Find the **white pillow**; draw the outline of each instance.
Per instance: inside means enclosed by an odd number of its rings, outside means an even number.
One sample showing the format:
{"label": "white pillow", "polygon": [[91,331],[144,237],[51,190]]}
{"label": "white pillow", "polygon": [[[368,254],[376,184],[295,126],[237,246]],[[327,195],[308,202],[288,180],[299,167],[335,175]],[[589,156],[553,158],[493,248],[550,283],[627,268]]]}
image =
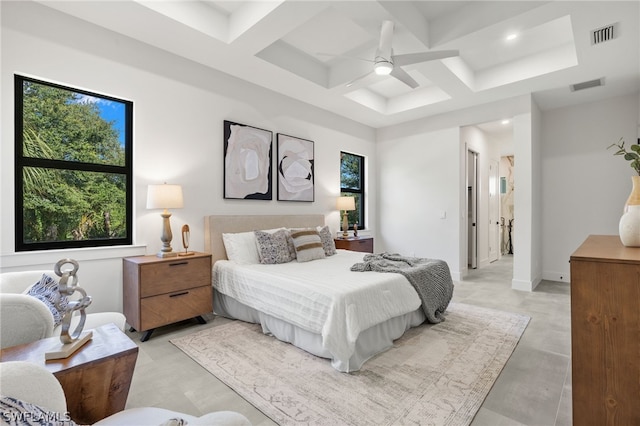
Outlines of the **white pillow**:
{"label": "white pillow", "polygon": [[249,232],[235,233],[223,233],[222,236],[228,259],[243,264],[256,264],[260,263],[259,255],[256,243],[255,235],[253,231]]}
{"label": "white pillow", "polygon": [[[228,259],[243,264],[257,264],[261,263],[257,241],[256,240],[254,231],[249,232],[233,233],[223,233],[222,236]],[[263,232],[272,233],[285,228],[275,228],[277,229],[262,230]]]}

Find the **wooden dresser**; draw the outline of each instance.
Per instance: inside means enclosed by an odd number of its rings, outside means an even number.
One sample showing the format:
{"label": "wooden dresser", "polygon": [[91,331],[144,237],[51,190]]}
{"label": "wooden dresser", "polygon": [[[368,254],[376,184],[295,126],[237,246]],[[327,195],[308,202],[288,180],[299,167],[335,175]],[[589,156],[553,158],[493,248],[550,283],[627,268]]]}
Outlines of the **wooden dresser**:
{"label": "wooden dresser", "polygon": [[196,253],[189,256],[165,258],[154,256],[144,256],[128,257],[123,259],[123,308],[128,323],[135,330],[145,332],[140,339],[146,342],[155,328],[190,318],[197,318],[199,322],[204,323],[203,315],[213,311],[211,254]]}
{"label": "wooden dresser", "polygon": [[591,235],[570,257],[571,281],[571,325],[573,425],[640,425],[640,248],[627,248],[621,244],[619,236]]}

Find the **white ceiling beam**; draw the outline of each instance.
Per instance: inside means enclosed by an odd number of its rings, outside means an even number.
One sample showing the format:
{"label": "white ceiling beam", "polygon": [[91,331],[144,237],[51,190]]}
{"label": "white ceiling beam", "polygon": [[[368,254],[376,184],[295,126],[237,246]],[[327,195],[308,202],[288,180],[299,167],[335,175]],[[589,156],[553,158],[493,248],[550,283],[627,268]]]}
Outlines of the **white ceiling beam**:
{"label": "white ceiling beam", "polygon": [[299,26],[303,24],[329,6],[329,2],[288,1],[282,0],[277,2],[251,2],[234,12],[230,18],[230,42],[235,48],[240,49],[246,54],[254,55],[261,51],[285,36]]}
{"label": "white ceiling beam", "polygon": [[224,42],[228,40],[229,26],[227,17],[221,13],[203,3],[195,2],[161,1],[134,0],[133,1],[147,8],[214,38]]}
{"label": "white ceiling beam", "polygon": [[391,15],[396,24],[405,28],[422,43],[425,47],[430,48],[429,35],[429,23],[422,14],[412,3],[406,2],[381,1],[377,2]]}

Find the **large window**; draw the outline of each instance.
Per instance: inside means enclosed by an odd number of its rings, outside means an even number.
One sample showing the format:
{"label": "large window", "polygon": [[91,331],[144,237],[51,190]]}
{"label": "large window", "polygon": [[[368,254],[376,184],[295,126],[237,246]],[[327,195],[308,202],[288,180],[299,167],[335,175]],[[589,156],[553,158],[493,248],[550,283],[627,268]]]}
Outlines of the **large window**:
{"label": "large window", "polygon": [[132,128],[133,106],[130,102],[15,75],[15,195],[16,251],[132,244]]}
{"label": "large window", "polygon": [[355,222],[358,224],[358,229],[365,229],[365,205],[364,178],[365,174],[364,165],[364,157],[357,155],[344,152],[341,152],[341,161],[340,165],[341,181],[341,196],[351,196],[355,197],[355,204],[356,210],[348,212],[349,227],[352,228]]}

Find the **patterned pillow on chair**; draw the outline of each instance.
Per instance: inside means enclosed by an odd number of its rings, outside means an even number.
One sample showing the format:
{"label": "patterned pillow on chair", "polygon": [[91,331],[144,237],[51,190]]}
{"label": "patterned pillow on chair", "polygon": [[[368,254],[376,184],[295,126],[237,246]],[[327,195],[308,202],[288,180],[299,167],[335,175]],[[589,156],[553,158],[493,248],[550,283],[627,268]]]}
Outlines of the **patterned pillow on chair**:
{"label": "patterned pillow on chair", "polygon": [[74,426],[77,424],[70,418],[69,413],[64,413],[54,412],[33,404],[12,397],[2,396],[0,399],[0,418],[2,424],[15,425],[57,425]]}
{"label": "patterned pillow on chair", "polygon": [[[41,280],[30,288],[27,294],[41,300],[50,310],[54,318],[55,327],[61,324],[64,314],[69,302],[68,298],[59,294],[58,290],[59,286],[57,281],[53,278],[46,274],[43,274]],[[58,306],[56,306],[56,299],[59,295],[60,301]]]}

